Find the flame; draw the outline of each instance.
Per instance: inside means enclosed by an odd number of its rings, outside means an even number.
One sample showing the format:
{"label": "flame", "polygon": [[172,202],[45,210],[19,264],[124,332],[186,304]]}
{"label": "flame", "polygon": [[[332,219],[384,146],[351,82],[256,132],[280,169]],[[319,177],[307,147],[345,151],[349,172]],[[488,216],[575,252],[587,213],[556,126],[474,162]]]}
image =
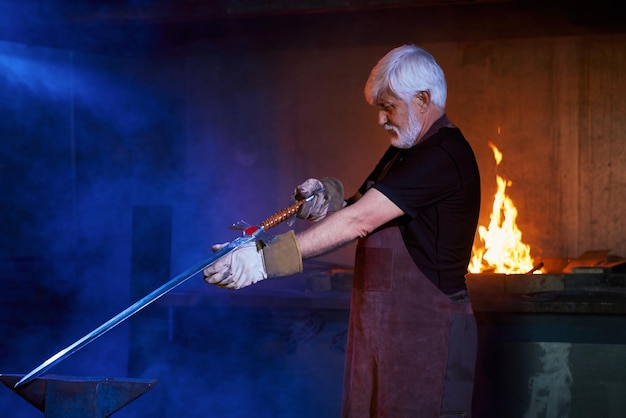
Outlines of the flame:
{"label": "flame", "polygon": [[[530,255],[530,246],[522,242],[522,234],[516,223],[518,211],[513,202],[506,194],[506,186],[511,186],[512,182],[505,180],[502,176],[496,175],[497,190],[494,199],[488,228],[481,225],[478,229],[480,240],[483,244],[483,248],[473,247],[473,255],[468,268],[471,273],[479,273],[485,271],[492,271],[496,273],[513,274],[522,274],[530,272],[534,267],[534,262]],[[489,146],[493,151],[497,167],[502,160],[503,155],[493,143],[489,142]]]}

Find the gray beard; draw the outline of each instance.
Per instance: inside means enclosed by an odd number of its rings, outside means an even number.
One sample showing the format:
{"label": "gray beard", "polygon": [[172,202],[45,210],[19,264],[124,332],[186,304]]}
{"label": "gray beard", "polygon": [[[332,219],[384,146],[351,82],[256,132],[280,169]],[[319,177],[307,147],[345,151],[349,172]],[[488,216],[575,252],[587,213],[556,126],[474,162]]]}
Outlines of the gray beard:
{"label": "gray beard", "polygon": [[396,132],[397,136],[391,140],[392,145],[396,147],[396,148],[405,149],[411,148],[416,142],[417,139],[422,130],[422,124],[418,120],[416,115],[410,107],[409,110],[409,122],[408,127],[404,130],[400,131],[395,127],[393,127],[393,131]]}

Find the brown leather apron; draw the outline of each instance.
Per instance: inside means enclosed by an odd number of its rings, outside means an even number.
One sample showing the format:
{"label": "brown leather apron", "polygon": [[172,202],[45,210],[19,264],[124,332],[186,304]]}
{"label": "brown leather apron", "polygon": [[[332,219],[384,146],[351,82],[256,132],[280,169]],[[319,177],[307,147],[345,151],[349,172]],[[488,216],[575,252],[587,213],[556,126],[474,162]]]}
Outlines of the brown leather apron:
{"label": "brown leather apron", "polygon": [[342,416],[346,418],[406,418],[435,418],[440,416],[451,323],[454,314],[472,314],[470,303],[455,303],[438,289],[417,267],[403,242],[399,228],[395,225],[385,225],[366,238],[359,241],[356,252],[355,273],[351,304],[343,396]]}

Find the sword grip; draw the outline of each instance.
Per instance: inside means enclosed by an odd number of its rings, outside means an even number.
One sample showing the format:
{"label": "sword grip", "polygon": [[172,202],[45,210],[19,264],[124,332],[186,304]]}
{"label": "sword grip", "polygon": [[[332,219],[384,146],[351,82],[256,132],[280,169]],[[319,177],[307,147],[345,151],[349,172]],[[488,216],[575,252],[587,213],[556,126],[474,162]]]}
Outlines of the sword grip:
{"label": "sword grip", "polygon": [[260,227],[264,230],[270,229],[275,226],[289,218],[297,213],[300,208],[305,201],[304,199],[296,202],[274,214],[259,224]]}

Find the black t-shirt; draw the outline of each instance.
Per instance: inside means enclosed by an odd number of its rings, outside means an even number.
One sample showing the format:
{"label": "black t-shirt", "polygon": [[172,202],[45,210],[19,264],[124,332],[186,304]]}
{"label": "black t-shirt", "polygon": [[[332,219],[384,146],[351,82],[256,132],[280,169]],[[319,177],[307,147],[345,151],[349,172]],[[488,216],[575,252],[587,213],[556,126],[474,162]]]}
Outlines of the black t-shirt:
{"label": "black t-shirt", "polygon": [[451,125],[445,114],[431,128],[419,143],[408,149],[389,148],[358,191],[363,194],[371,187],[376,188],[406,213],[397,220],[405,243],[413,259],[422,272],[447,295],[466,289],[465,281],[480,210],[480,180],[478,166],[472,149],[459,129]]}

